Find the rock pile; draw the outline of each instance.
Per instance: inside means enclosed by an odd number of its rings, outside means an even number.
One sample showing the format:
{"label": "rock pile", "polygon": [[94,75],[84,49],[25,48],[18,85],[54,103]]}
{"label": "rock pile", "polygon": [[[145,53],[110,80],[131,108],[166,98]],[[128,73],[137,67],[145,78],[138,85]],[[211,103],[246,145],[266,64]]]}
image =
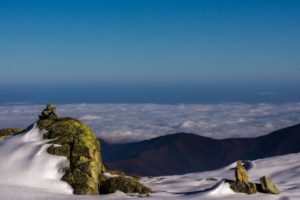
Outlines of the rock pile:
{"label": "rock pile", "polygon": [[271,180],[271,179],[265,176],[261,177],[260,179],[260,183],[253,183],[248,181],[249,177],[246,170],[243,165],[241,161],[237,161],[237,165],[235,171],[235,176],[236,180],[225,180],[225,182],[229,183],[232,190],[239,193],[254,194],[257,192],[273,194],[279,194],[280,192],[279,190]]}
{"label": "rock pile", "polygon": [[40,120],[49,119],[57,119],[58,117],[58,113],[55,107],[51,104],[47,104],[47,106],[41,113],[39,117]]}

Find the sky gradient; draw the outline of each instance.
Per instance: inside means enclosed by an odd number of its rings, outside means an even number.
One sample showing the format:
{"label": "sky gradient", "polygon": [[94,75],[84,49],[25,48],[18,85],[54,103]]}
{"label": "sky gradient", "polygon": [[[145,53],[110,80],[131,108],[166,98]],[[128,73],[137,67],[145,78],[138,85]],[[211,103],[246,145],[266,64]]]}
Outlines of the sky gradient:
{"label": "sky gradient", "polygon": [[[0,0],[0,82],[3,88],[7,85],[33,85],[37,83],[43,85],[74,83],[79,85],[83,83],[91,86],[107,84],[111,86],[136,85],[150,85],[153,89],[165,84],[175,87],[179,85],[185,85],[197,87],[207,84],[211,86],[227,84],[237,89],[241,85],[247,85],[244,89],[269,85],[275,90],[285,90],[300,83],[300,1],[296,0],[194,0],[112,0],[108,1],[94,0],[46,0],[40,1]],[[254,90],[258,92],[269,92],[269,88]]]}

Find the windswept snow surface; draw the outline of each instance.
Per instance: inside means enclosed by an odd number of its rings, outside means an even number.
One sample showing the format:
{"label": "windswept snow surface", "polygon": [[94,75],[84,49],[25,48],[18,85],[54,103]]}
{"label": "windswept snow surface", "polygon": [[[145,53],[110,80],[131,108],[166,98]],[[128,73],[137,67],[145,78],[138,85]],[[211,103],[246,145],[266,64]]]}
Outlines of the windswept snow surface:
{"label": "windswept snow surface", "polygon": [[[41,132],[35,126],[31,130],[26,133],[14,136],[0,143],[0,158],[1,162],[0,171],[0,199],[11,200],[53,200],[57,199],[62,200],[93,200],[97,199],[108,200],[131,199],[142,199],[135,194],[125,194],[121,192],[117,192],[114,194],[98,196],[82,196],[70,195],[71,189],[68,185],[59,180],[62,174],[58,170],[62,165],[66,165],[66,158],[49,155],[45,151],[47,147],[46,141],[42,139]],[[223,180],[225,178],[234,179],[234,171],[235,163],[221,169],[212,171],[174,176],[166,176],[150,178],[142,178],[141,182],[153,189],[154,193],[147,199],[152,200],[163,200],[167,199],[184,200],[190,199],[195,200],[201,199],[206,200],[218,199],[227,200],[288,200],[292,199],[296,200],[300,200],[300,153],[251,161],[248,173],[252,182],[259,182],[259,178],[264,175],[271,177],[274,183],[279,187],[282,192],[280,195],[262,194],[247,195],[234,193]]]}
{"label": "windswept snow surface", "polygon": [[[43,132],[35,125],[28,131],[23,133],[9,138],[0,142],[0,188],[6,188],[23,187],[22,192],[16,189],[16,195],[21,195],[30,188],[34,188],[50,192],[66,194],[72,194],[72,188],[66,183],[60,180],[63,175],[62,169],[68,166],[68,161],[66,157],[51,155],[47,153],[47,147],[49,147],[48,140],[43,139]],[[0,199],[9,199],[7,198],[1,198],[4,194],[1,192]]]}

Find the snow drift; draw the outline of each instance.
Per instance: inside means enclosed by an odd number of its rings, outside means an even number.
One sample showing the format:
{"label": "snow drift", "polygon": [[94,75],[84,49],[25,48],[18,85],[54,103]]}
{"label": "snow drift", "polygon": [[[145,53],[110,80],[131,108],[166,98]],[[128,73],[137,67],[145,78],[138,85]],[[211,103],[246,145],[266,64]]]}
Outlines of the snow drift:
{"label": "snow drift", "polygon": [[69,165],[67,158],[59,156],[54,156],[47,153],[47,149],[50,145],[46,143],[50,140],[43,139],[43,132],[38,129],[36,125],[33,125],[30,130],[0,142],[0,185],[19,186],[34,188],[38,188],[44,190],[57,193],[72,194],[72,188],[66,183],[60,180],[63,175],[63,169]]}

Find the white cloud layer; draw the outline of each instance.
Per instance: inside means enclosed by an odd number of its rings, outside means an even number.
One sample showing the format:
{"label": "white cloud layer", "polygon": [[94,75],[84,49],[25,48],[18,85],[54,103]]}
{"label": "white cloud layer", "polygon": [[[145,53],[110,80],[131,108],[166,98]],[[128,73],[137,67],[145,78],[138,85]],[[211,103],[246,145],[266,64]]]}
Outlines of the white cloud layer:
{"label": "white cloud layer", "polygon": [[[187,105],[189,104],[175,105],[139,104],[74,104],[62,105],[56,106],[62,116],[70,116],[78,118],[88,123],[94,130],[98,136],[103,138],[112,142],[124,142],[141,140],[178,132],[188,132],[215,138],[244,137],[253,137],[266,134],[278,129],[300,123],[300,103],[272,104],[256,104],[229,103],[225,104],[209,104]],[[44,105],[7,105],[5,106],[0,106],[0,128],[11,127],[25,127],[36,120],[40,111],[43,109]]]}

